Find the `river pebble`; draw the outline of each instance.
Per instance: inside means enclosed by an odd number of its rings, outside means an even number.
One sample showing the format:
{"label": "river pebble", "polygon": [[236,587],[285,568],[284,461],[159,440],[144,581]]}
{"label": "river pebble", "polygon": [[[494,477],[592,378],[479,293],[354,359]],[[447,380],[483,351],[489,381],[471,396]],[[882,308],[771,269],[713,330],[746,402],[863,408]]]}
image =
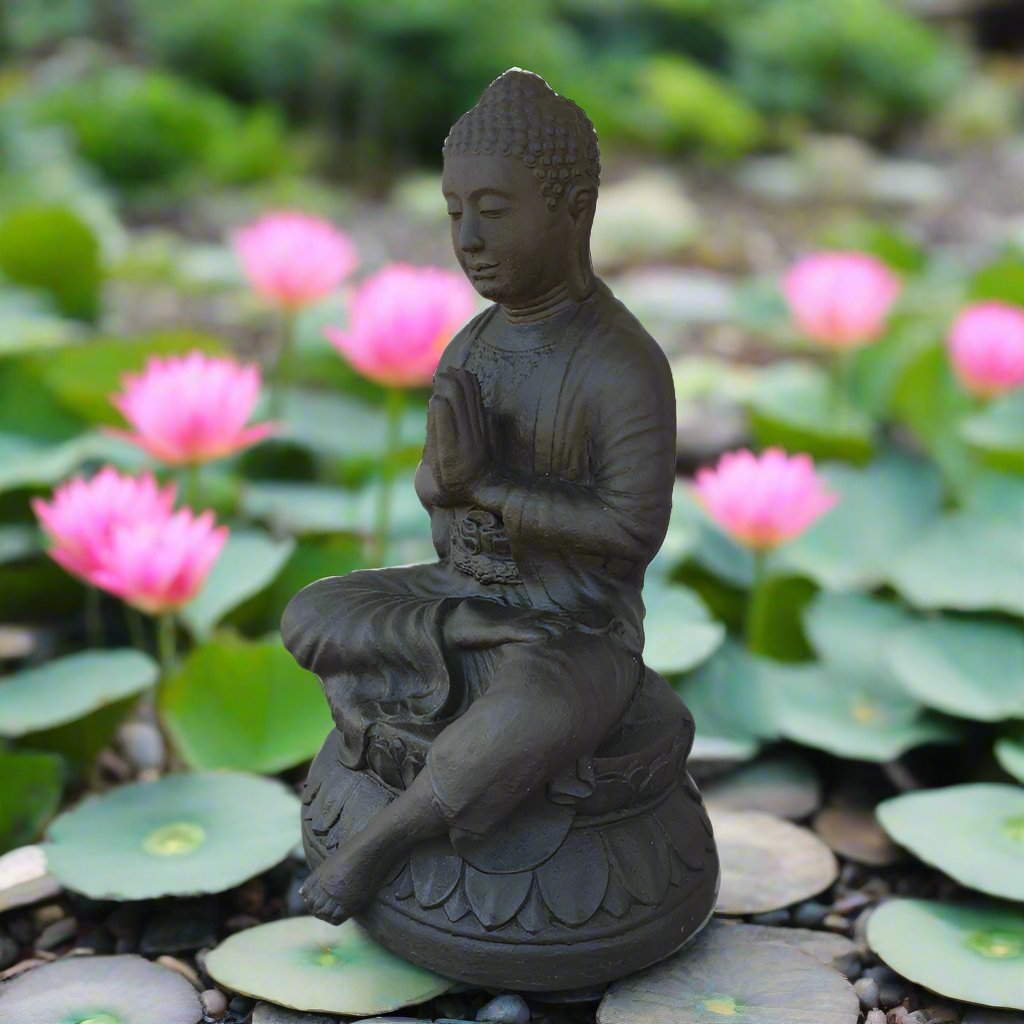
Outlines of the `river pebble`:
{"label": "river pebble", "polygon": [[512,993],[500,995],[486,1004],[477,1012],[476,1020],[482,1022],[492,1022],[492,1024],[526,1024],[530,1021],[531,1015],[529,1007],[521,995]]}
{"label": "river pebble", "polygon": [[863,1010],[870,1010],[879,1007],[879,988],[877,982],[872,978],[864,976],[857,980],[854,984],[854,990],[857,995]]}
{"label": "river pebble", "polygon": [[225,995],[217,989],[210,989],[203,991],[200,995],[200,999],[205,1014],[210,1017],[218,1019],[222,1017],[227,1013],[228,1007],[228,1001]]}

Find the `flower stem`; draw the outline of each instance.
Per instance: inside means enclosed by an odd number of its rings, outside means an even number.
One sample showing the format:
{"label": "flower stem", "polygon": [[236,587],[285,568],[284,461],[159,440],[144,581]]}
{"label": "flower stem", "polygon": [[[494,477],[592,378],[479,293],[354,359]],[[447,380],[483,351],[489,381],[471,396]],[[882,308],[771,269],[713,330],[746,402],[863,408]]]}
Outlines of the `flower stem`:
{"label": "flower stem", "polygon": [[833,399],[835,403],[837,424],[841,426],[845,423],[852,405],[851,389],[852,352],[845,350],[836,351],[831,363],[832,391]]}
{"label": "flower stem", "polygon": [[270,418],[278,418],[281,414],[284,402],[284,390],[291,381],[296,328],[296,312],[287,308],[282,315],[282,337],[277,356],[270,373]]}
{"label": "flower stem", "polygon": [[85,620],[87,641],[90,647],[103,647],[105,640],[100,601],[100,594],[99,589],[91,585],[86,587],[85,604]]}
{"label": "flower stem", "polygon": [[175,665],[177,657],[177,642],[176,629],[173,614],[168,612],[159,616],[157,626],[158,655],[163,675],[167,675]]}
{"label": "flower stem", "polygon": [[768,595],[766,565],[766,554],[762,551],[755,551],[753,557],[753,579],[748,600],[745,627],[746,647],[754,654],[762,648],[763,636],[767,626],[767,617]]}
{"label": "flower stem", "polygon": [[183,503],[194,510],[199,511],[202,505],[202,490],[201,467],[200,463],[192,463],[183,467],[180,482],[181,495]]}
{"label": "flower stem", "polygon": [[386,390],[385,404],[387,425],[386,430],[386,444],[382,465],[382,475],[376,514],[373,557],[375,565],[383,565],[386,558],[390,528],[393,482],[396,470],[397,456],[400,444],[400,428],[405,396],[403,389],[391,387]]}
{"label": "flower stem", "polygon": [[125,604],[124,607],[129,636],[134,647],[143,652],[147,650],[145,627],[142,617],[138,611],[130,605]]}

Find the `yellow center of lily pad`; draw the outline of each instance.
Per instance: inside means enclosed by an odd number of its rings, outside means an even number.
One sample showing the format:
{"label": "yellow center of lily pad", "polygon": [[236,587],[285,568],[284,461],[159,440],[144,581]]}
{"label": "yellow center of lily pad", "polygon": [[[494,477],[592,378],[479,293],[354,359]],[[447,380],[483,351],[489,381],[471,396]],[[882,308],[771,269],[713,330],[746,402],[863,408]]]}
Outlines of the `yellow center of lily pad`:
{"label": "yellow center of lily pad", "polygon": [[971,935],[967,940],[967,945],[976,952],[986,957],[996,959],[1012,959],[1024,955],[1024,935],[998,931],[980,931]]}
{"label": "yellow center of lily pad", "polygon": [[725,1016],[736,1016],[738,1008],[735,999],[730,996],[716,996],[703,1001],[703,1007],[710,1012]]}
{"label": "yellow center of lily pad", "polygon": [[1024,816],[1018,816],[1007,819],[1003,824],[1003,831],[1010,839],[1024,845]]}
{"label": "yellow center of lily pad", "polygon": [[110,1014],[102,1013],[102,1014],[90,1016],[86,1018],[76,1019],[75,1024],[122,1024],[120,1019]]}
{"label": "yellow center of lily pad", "polygon": [[149,853],[160,856],[178,856],[194,852],[206,840],[206,832],[201,826],[190,822],[176,822],[159,827],[148,834],[143,840],[143,848]]}
{"label": "yellow center of lily pad", "polygon": [[862,699],[853,705],[851,712],[853,719],[860,724],[869,724],[877,721],[881,716],[877,705],[865,699]]}
{"label": "yellow center of lily pad", "polygon": [[336,947],[326,947],[314,953],[313,962],[316,966],[325,967],[334,967],[344,962],[344,957],[342,957]]}

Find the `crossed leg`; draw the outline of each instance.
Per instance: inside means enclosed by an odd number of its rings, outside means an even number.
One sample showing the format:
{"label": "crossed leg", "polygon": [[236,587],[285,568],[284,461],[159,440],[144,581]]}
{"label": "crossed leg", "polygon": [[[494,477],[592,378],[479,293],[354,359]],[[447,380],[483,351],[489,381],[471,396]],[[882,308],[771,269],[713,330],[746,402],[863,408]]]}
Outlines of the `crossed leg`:
{"label": "crossed leg", "polygon": [[310,913],[337,924],[368,905],[393,868],[421,842],[454,829],[484,837],[508,817],[520,803],[579,758],[593,752],[624,713],[641,672],[640,659],[608,637],[572,630],[562,635],[528,643],[503,645],[488,690],[436,738],[428,754],[426,765],[408,789],[371,819],[365,828],[318,867],[302,889]]}

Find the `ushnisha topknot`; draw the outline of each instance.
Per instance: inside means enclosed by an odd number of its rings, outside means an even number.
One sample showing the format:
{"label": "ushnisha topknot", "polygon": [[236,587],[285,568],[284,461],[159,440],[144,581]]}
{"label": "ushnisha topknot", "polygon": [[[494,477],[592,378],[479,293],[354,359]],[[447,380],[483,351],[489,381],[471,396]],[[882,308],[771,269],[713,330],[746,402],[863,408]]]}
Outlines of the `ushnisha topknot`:
{"label": "ushnisha topknot", "polygon": [[476,105],[459,119],[451,129],[442,149],[445,154],[468,155],[499,153],[519,158],[532,169],[550,208],[554,210],[570,185],[581,177],[596,190],[600,177],[600,158],[597,135],[587,114],[573,101],[554,92],[541,76],[519,68],[510,68],[489,85]]}

